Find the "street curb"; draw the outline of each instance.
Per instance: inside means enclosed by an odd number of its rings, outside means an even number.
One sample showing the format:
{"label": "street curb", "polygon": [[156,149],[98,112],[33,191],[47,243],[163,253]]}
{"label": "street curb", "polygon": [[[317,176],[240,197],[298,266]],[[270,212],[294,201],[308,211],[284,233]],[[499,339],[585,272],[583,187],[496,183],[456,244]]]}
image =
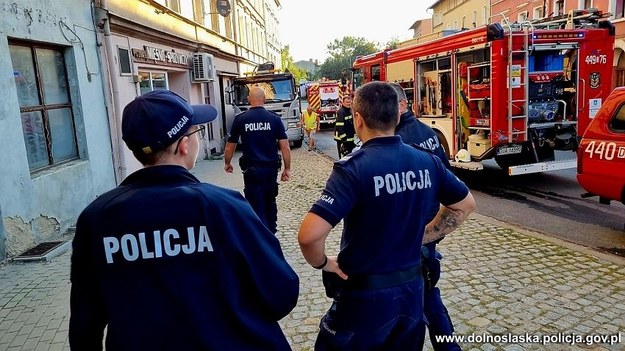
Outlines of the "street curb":
{"label": "street curb", "polygon": [[516,225],[499,220],[495,218],[484,215],[474,212],[469,217],[492,224],[492,225],[507,228],[524,235],[526,235],[549,242],[556,245],[589,255],[601,260],[610,262],[619,265],[625,266],[625,258],[620,257],[615,255],[607,254],[597,250],[574,243],[539,232],[520,227]]}

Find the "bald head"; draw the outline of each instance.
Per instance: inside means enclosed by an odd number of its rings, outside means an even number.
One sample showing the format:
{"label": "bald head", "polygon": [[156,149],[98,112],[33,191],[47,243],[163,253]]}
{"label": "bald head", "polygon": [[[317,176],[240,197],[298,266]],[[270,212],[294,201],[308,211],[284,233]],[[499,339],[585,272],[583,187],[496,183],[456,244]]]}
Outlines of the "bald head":
{"label": "bald head", "polygon": [[263,106],[265,101],[265,94],[264,90],[257,86],[253,86],[250,90],[248,98],[249,101],[251,106]]}

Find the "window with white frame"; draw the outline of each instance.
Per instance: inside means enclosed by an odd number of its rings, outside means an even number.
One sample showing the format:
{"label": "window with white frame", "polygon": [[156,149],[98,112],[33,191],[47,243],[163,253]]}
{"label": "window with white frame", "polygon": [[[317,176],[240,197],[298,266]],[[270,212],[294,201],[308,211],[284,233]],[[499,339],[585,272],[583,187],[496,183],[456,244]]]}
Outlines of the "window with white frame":
{"label": "window with white frame", "polygon": [[544,17],[543,14],[543,7],[541,6],[539,7],[535,7],[533,10],[533,19],[540,19]]}
{"label": "window with white frame", "polygon": [[482,11],[482,24],[487,24],[489,22],[488,19],[488,12],[487,7],[488,6],[484,5]]}
{"label": "window with white frame", "polygon": [[555,0],[554,3],[553,10],[554,8],[553,15],[560,15],[564,14],[564,0]]}
{"label": "window with white frame", "polygon": [[524,22],[528,20],[528,12],[526,11],[522,11],[524,12],[520,12],[517,17],[517,22],[520,23]]}
{"label": "window with white frame", "polygon": [[9,42],[9,50],[20,109],[21,122],[29,167],[31,171],[38,170],[64,162],[79,158],[77,139],[67,68],[64,55],[66,48],[33,43]]}
{"label": "window with white frame", "polygon": [[140,94],[142,95],[148,92],[155,90],[168,90],[168,77],[166,72],[139,71],[138,74],[140,78],[139,87],[140,85]]}
{"label": "window with white frame", "polygon": [[471,25],[474,29],[477,25],[477,10],[474,10],[472,14],[472,21]]}
{"label": "window with white frame", "polygon": [[584,9],[588,9],[593,7],[593,1],[591,0],[584,0],[583,3],[582,8]]}

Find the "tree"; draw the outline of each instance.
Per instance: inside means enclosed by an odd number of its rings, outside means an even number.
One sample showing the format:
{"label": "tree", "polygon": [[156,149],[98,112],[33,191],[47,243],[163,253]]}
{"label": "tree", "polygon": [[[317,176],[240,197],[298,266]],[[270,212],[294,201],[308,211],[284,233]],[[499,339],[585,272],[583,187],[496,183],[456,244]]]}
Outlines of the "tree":
{"label": "tree", "polygon": [[328,52],[330,56],[321,66],[319,70],[316,78],[323,77],[330,79],[340,79],[344,71],[351,68],[354,62],[357,57],[374,53],[380,50],[378,44],[368,41],[364,38],[360,37],[356,38],[356,37],[347,36],[340,40],[336,39],[334,41],[327,45]]}
{"label": "tree", "polygon": [[300,82],[300,80],[308,80],[308,72],[301,69],[294,65],[294,61],[289,51],[289,47],[287,44],[281,51],[282,70],[284,71],[288,70],[294,77],[296,82]]}

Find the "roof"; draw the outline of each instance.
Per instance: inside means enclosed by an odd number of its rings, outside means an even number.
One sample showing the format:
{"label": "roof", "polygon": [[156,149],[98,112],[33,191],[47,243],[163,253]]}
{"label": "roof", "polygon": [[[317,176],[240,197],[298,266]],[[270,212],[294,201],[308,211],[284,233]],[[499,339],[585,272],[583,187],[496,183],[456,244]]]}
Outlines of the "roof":
{"label": "roof", "polygon": [[427,10],[432,9],[441,2],[442,2],[442,0],[438,0],[436,1],[426,9],[429,9]]}

